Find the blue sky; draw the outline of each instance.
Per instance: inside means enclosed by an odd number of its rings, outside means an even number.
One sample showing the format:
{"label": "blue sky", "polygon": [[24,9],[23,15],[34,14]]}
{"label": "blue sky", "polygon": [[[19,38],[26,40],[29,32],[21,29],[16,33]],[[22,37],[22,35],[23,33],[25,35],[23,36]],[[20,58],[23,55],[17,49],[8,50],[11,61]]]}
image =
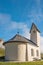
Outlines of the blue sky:
{"label": "blue sky", "polygon": [[[0,0],[0,38],[4,39],[5,41],[10,39],[11,38],[16,34],[17,34],[18,29],[19,30],[19,34],[20,34],[28,38],[29,38],[29,34],[30,36],[29,32],[32,22],[34,22],[40,30],[41,32],[41,43],[43,40],[43,0]],[[43,43],[42,43],[41,48],[43,44]]]}

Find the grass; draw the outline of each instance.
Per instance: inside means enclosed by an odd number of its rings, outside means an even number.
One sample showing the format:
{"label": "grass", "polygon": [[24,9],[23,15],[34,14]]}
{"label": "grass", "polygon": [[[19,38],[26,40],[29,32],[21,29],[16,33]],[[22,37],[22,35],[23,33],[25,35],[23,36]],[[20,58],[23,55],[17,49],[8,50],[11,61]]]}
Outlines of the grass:
{"label": "grass", "polygon": [[43,65],[43,61],[37,61],[35,62],[0,62],[0,65]]}

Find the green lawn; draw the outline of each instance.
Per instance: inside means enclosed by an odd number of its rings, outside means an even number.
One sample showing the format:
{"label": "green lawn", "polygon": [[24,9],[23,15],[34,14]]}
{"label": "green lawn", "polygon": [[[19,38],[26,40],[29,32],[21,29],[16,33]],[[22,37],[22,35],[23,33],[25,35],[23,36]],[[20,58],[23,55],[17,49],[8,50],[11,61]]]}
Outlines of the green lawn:
{"label": "green lawn", "polygon": [[35,62],[0,62],[0,65],[43,65],[43,61],[37,61]]}

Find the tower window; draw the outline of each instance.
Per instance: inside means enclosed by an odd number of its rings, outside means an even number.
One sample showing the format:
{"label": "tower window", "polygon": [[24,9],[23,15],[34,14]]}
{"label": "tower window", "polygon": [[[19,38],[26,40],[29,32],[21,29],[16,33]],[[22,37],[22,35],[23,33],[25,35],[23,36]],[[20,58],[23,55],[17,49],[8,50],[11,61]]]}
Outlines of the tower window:
{"label": "tower window", "polygon": [[35,33],[37,31],[34,30],[33,32]]}

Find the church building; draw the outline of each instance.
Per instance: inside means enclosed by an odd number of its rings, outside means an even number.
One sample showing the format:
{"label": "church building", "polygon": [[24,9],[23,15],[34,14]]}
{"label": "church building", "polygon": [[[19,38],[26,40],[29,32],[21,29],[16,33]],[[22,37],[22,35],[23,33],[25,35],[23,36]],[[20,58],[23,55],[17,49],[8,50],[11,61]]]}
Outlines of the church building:
{"label": "church building", "polygon": [[5,46],[5,60],[10,61],[22,61],[20,62],[28,61],[32,61],[37,59],[37,60],[41,59],[40,52],[40,31],[39,30],[33,22],[30,30],[30,39],[28,39],[18,34],[17,33],[14,37],[7,41],[2,44]]}

